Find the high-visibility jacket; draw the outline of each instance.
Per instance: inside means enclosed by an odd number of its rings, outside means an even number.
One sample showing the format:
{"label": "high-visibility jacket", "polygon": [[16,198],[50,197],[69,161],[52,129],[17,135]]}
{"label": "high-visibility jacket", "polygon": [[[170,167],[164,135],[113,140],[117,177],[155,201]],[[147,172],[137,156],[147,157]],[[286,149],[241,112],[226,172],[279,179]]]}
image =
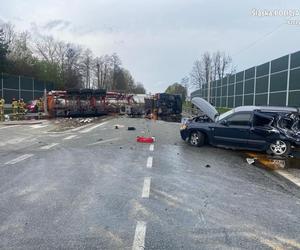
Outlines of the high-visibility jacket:
{"label": "high-visibility jacket", "polygon": [[17,102],[16,100],[12,102],[12,108],[14,109],[18,108],[18,100]]}
{"label": "high-visibility jacket", "polygon": [[36,104],[37,106],[39,111],[41,111],[43,108],[43,102],[40,100],[38,100]]}
{"label": "high-visibility jacket", "polygon": [[3,107],[5,103],[5,101],[2,97],[0,100],[0,107]]}

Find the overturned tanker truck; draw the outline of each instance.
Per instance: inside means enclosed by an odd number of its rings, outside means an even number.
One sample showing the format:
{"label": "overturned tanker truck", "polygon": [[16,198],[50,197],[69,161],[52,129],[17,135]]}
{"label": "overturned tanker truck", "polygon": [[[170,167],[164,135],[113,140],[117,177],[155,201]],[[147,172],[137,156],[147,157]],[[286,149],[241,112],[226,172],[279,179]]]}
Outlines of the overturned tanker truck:
{"label": "overturned tanker truck", "polygon": [[133,95],[115,92],[108,92],[103,89],[72,89],[65,91],[50,91],[47,95],[47,106],[50,117],[74,117],[93,116],[97,116],[104,115],[110,113],[121,113],[125,106],[132,104],[133,100]]}
{"label": "overturned tanker truck", "polygon": [[157,114],[157,115],[162,117],[167,116],[180,116],[182,112],[182,99],[180,95],[171,94],[163,93],[158,93],[148,98],[145,98],[145,113],[148,114]]}

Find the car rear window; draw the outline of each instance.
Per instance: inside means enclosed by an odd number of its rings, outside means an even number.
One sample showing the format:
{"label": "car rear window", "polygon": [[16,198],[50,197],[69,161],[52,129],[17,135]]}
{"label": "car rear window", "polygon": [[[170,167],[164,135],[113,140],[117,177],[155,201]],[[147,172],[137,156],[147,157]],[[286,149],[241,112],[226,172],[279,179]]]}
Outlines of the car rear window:
{"label": "car rear window", "polygon": [[229,125],[234,125],[245,126],[249,126],[250,124],[251,113],[238,113],[233,115],[227,120]]}

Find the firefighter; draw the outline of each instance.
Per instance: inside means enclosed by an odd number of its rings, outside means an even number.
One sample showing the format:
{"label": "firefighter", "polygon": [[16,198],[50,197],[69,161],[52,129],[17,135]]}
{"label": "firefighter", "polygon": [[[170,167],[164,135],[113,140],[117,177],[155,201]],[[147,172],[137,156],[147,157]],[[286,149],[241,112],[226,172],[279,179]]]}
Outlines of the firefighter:
{"label": "firefighter", "polygon": [[40,97],[37,101],[36,106],[37,104],[38,112],[38,117],[40,118],[42,114],[41,111],[42,113],[43,107],[43,102],[41,98]]}
{"label": "firefighter", "polygon": [[25,114],[25,103],[23,99],[21,98],[18,102],[18,109],[20,114]]}
{"label": "firefighter", "polygon": [[12,100],[12,105],[13,115],[17,115],[18,111],[18,102],[14,97]]}
{"label": "firefighter", "polygon": [[4,106],[5,102],[4,98],[1,98],[0,101],[0,116],[2,117],[4,114]]}

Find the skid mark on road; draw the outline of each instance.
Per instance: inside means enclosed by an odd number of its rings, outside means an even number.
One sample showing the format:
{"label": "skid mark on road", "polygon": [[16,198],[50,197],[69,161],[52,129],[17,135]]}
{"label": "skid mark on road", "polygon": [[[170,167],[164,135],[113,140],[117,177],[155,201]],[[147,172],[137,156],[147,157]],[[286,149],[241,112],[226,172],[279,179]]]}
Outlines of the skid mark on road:
{"label": "skid mark on road", "polygon": [[59,144],[60,143],[51,143],[51,144],[43,146],[43,147],[40,148],[43,150],[47,150],[52,148]]}
{"label": "skid mark on road", "polygon": [[115,141],[121,139],[119,138],[111,138],[113,139],[102,140],[94,143],[88,144],[89,146],[92,145],[96,145],[105,143]]}
{"label": "skid mark on road", "polygon": [[145,244],[146,226],[146,222],[142,221],[138,221],[136,227],[134,239],[133,244],[132,250],[144,250],[145,248]]}
{"label": "skid mark on road", "polygon": [[151,157],[148,157],[147,162],[147,168],[152,168],[153,162],[153,157],[149,156]]}
{"label": "skid mark on road", "polygon": [[23,155],[18,157],[5,163],[5,165],[12,165],[27,159],[33,156],[33,154],[25,154]]}
{"label": "skid mark on road", "polygon": [[143,187],[142,194],[142,198],[149,198],[150,192],[151,181],[151,177],[145,177]]}

